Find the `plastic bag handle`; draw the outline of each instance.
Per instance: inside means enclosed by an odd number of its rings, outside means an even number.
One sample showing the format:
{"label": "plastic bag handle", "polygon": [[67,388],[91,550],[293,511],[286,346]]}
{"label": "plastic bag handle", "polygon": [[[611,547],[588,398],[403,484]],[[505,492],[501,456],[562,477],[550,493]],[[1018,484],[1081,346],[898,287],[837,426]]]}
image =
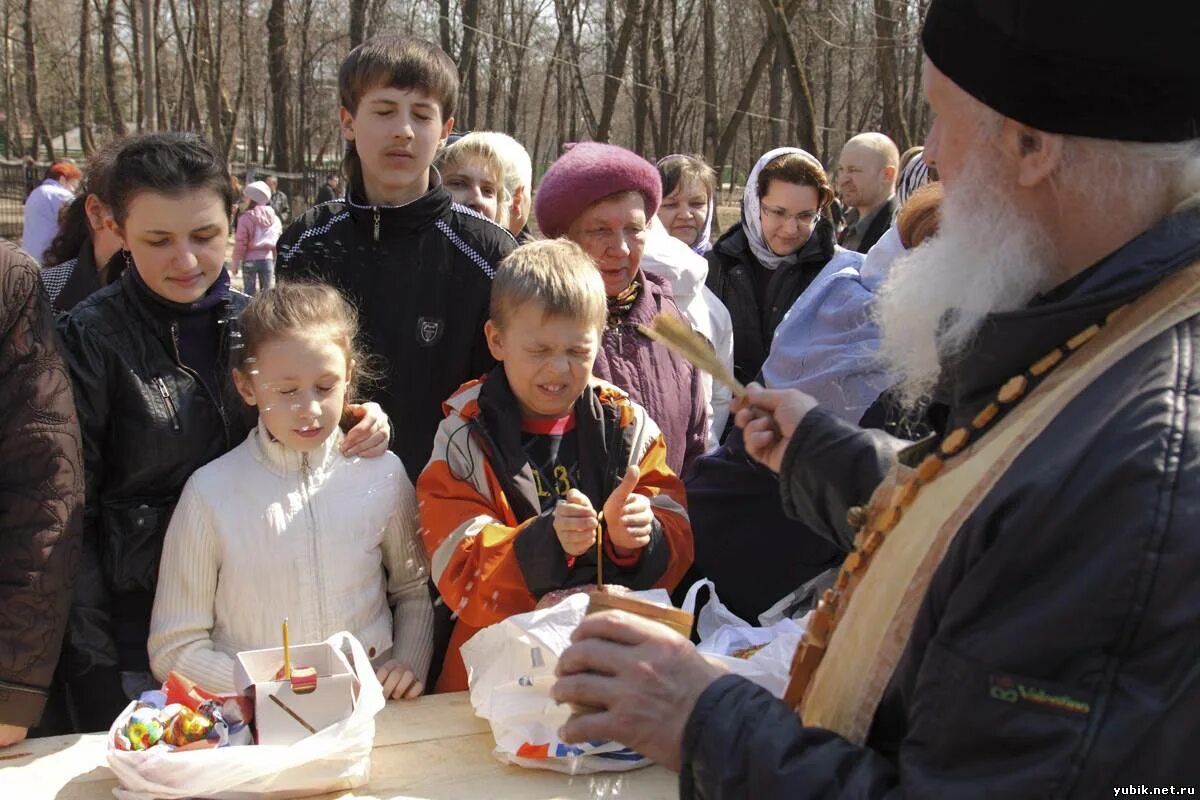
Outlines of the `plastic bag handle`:
{"label": "plastic bag handle", "polygon": [[707,586],[710,590],[711,597],[716,598],[716,587],[710,579],[702,578],[694,583],[689,589],[682,604],[681,609],[687,613],[695,614],[695,608],[698,594],[701,588]]}

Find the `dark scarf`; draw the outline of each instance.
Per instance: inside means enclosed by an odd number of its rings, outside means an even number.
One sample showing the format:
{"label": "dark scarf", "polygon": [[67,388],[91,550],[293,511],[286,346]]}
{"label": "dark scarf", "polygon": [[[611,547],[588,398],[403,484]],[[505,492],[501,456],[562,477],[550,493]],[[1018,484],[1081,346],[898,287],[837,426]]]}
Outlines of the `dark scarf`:
{"label": "dark scarf", "polygon": [[608,308],[607,325],[612,327],[618,324],[628,316],[640,295],[642,287],[641,278],[635,277],[628,287],[615,296],[607,298]]}
{"label": "dark scarf", "polygon": [[151,313],[161,324],[174,330],[180,358],[184,365],[195,371],[214,396],[218,395],[220,383],[218,372],[219,348],[218,320],[219,310],[229,297],[231,280],[228,272],[223,268],[217,278],[202,297],[191,303],[178,303],[163,297],[152,290],[144,281],[136,265],[131,262],[133,283]]}

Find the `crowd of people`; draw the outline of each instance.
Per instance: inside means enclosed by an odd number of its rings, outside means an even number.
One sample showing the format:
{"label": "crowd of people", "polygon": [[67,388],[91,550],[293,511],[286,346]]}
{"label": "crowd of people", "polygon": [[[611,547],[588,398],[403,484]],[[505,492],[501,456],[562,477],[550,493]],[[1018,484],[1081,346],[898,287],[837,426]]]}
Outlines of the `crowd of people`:
{"label": "crowd of people", "polygon": [[[679,772],[681,797],[1094,796],[1131,782],[1195,784],[1200,772],[1187,756],[1200,733],[1198,519],[1200,250],[1200,77],[1173,25],[1131,39],[1127,15],[1093,14],[1087,58],[1041,32],[1067,24],[1066,3],[1020,2],[1025,14],[985,14],[982,1],[933,0],[923,29],[924,88],[934,119],[924,147],[904,152],[878,131],[851,136],[832,171],[795,146],[766,151],[746,178],[736,222],[718,225],[719,176],[700,156],[673,153],[654,164],[617,145],[582,141],[564,149],[537,183],[523,145],[499,131],[453,134],[459,71],[440,48],[414,37],[381,37],[354,48],[338,71],[344,170],[329,175],[316,204],[296,217],[271,177],[236,191],[225,161],[196,133],[144,133],[108,144],[79,169],[58,163],[27,203],[25,251],[0,247],[1,392],[11,398],[0,454],[7,466],[0,540],[0,747],[29,736],[104,730],[130,700],[176,672],[213,691],[231,691],[234,654],[273,645],[281,617],[304,642],[349,629],[363,644],[389,699],[468,688],[460,646],[476,632],[563,590],[596,583],[677,591],[707,577],[739,616],[809,614],[785,699],[716,669],[674,632],[619,611],[587,618],[561,660],[554,698],[584,708],[561,732],[567,741],[617,739]],[[746,390],[726,385],[641,331],[663,315],[692,328]],[[1161,0],[1176,16],[1200,23],[1192,4]]]}

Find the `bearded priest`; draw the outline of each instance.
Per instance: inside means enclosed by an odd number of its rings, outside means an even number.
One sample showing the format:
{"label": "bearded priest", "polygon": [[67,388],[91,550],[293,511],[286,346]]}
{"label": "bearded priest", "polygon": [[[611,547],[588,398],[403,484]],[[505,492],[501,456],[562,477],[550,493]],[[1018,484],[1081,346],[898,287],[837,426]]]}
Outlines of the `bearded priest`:
{"label": "bearded priest", "polygon": [[946,184],[940,233],[897,263],[877,302],[884,358],[908,403],[930,406],[938,435],[905,448],[841,421],[803,394],[752,388],[737,414],[750,455],[778,472],[786,511],[852,552],[808,622],[783,702],[739,677],[718,674],[681,638],[619,613],[589,616],[560,660],[556,698],[598,711],[575,716],[562,731],[567,741],[615,739],[679,771],[682,798],[938,797],[1092,798],[1200,785],[1200,283],[1200,64],[1193,41],[1200,22],[1197,0],[1148,0],[1134,8],[1086,0],[931,0],[923,31],[924,91],[934,116],[923,156]]}

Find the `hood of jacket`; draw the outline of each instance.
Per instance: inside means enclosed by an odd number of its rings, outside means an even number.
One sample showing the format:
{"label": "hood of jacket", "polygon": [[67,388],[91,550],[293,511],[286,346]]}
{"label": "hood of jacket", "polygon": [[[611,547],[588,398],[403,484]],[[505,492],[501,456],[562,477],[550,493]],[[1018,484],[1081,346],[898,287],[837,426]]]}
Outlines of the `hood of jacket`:
{"label": "hood of jacket", "polygon": [[675,300],[681,306],[687,305],[696,297],[708,276],[708,261],[683,242],[669,234],[658,218],[654,217],[650,224],[640,266],[645,272],[662,277],[668,282]]}

